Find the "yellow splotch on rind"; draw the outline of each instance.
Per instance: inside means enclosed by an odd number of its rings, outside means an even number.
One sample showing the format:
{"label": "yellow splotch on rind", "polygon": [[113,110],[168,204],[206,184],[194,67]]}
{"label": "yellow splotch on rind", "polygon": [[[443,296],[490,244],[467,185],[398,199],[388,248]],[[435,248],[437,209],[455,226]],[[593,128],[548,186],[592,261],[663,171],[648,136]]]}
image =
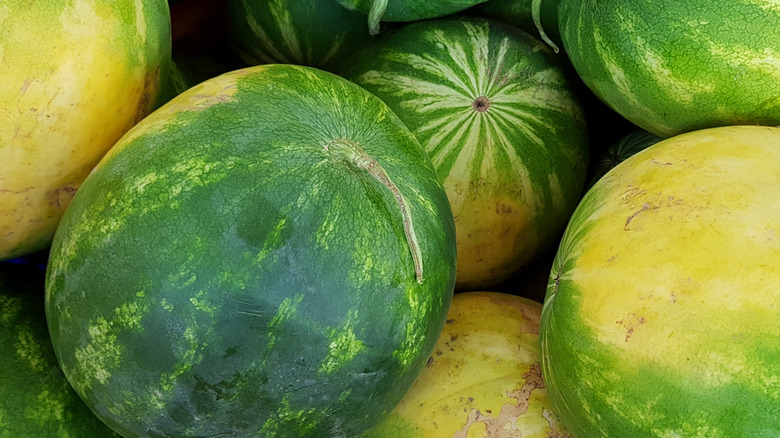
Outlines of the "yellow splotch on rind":
{"label": "yellow splotch on rind", "polygon": [[47,360],[44,356],[43,351],[43,347],[28,325],[18,328],[18,336],[16,342],[16,348],[17,358],[21,361],[29,365],[31,370],[37,372],[41,372],[48,365]]}
{"label": "yellow splotch on rind", "polygon": [[275,345],[277,338],[276,331],[287,321],[295,315],[298,307],[304,299],[305,295],[300,293],[290,297],[285,298],[278,307],[277,312],[269,321],[267,325],[267,330],[268,344],[267,350],[272,351]]}
{"label": "yellow splotch on rind", "polygon": [[328,353],[321,363],[319,370],[320,372],[329,373],[337,370],[342,367],[353,359],[365,348],[365,344],[357,337],[354,331],[354,323],[359,320],[357,309],[353,309],[348,312],[346,320],[342,326],[337,327],[327,330],[327,336],[332,340],[328,347]]}
{"label": "yellow splotch on rind", "polygon": [[[251,72],[244,69],[230,72],[224,74],[203,82],[183,92],[145,118],[143,126],[135,127],[127,132],[105,155],[96,168],[102,167],[114,155],[130,144],[137,138],[143,135],[153,134],[167,130],[179,113],[203,110],[213,105],[231,101],[238,90],[235,82]],[[177,120],[177,126],[182,126],[193,120],[182,118]],[[263,67],[255,67],[259,70]]]}
{"label": "yellow splotch on rind", "polygon": [[124,23],[120,10],[130,5],[80,0],[66,3],[14,1],[4,3],[0,17],[0,61],[4,67],[3,80],[0,84],[0,235],[0,260],[42,249],[49,243],[59,219],[80,184],[100,158],[133,124],[150,111],[170,53],[170,20],[166,6],[148,3],[143,11],[148,15],[147,41],[138,40],[135,23]]}
{"label": "yellow splotch on rind", "polygon": [[[776,323],[780,307],[780,241],[775,237],[780,208],[776,200],[780,183],[780,128],[753,126],[731,126],[696,131],[673,137],[634,155],[610,171],[589,191],[565,233],[554,274],[550,288],[560,279],[563,295],[550,297],[545,304],[546,340],[542,345],[548,368],[545,374],[556,397],[573,395],[558,406],[567,406],[569,421],[579,421],[581,431],[606,433],[629,426],[659,436],[733,436],[746,414],[761,416],[780,396],[780,380],[774,367],[780,328]],[[569,388],[564,380],[591,380],[585,385]],[[740,403],[720,400],[724,393]],[[587,370],[588,378],[572,370]],[[778,428],[776,424],[766,424],[766,430]]]}
{"label": "yellow splotch on rind", "polygon": [[[692,366],[689,357],[712,339],[699,331],[697,319],[704,315],[723,315],[708,321],[708,331],[717,328],[739,334],[770,330],[780,335],[780,328],[773,329],[780,306],[780,292],[767,284],[768,279],[780,279],[780,241],[775,236],[780,209],[775,188],[780,182],[777,166],[780,161],[780,129],[739,127],[699,133],[676,138],[673,145],[655,148],[623,164],[619,172],[614,172],[597,187],[599,197],[616,200],[606,203],[588,219],[588,234],[578,242],[573,256],[577,263],[566,274],[583,292],[581,311],[602,343],[620,348],[624,355],[661,363],[678,373]],[[739,345],[723,347],[735,353],[730,361],[702,357],[715,368],[740,366]],[[746,300],[745,291],[762,295],[761,299]],[[703,376],[703,385],[711,378],[716,385],[721,378]],[[748,383],[758,388],[765,384],[754,380]]]}
{"label": "yellow splotch on rind", "polygon": [[[97,219],[92,221],[81,221],[74,224],[68,236],[62,239],[62,256],[50,263],[50,271],[53,277],[59,276],[61,272],[66,272],[71,262],[77,259],[74,245],[81,239],[89,240],[96,246],[101,246],[103,242],[111,240],[112,236],[127,224],[127,218],[140,213],[145,214],[162,209],[177,209],[179,204],[177,196],[184,192],[216,182],[227,176],[232,165],[228,162],[213,163],[205,160],[192,158],[178,163],[169,169],[169,174],[164,178],[153,171],[134,178],[127,178],[125,182],[127,186],[122,188],[139,194],[154,190],[160,193],[155,203],[147,202],[139,209],[139,196],[116,196],[114,192],[109,191],[101,202],[94,205],[90,213]],[[193,274],[186,264],[173,274],[170,281],[177,284],[185,281]],[[122,148],[123,140],[116,145]]]}
{"label": "yellow splotch on rind", "polygon": [[78,372],[69,372],[63,363],[63,371],[72,378],[71,383],[76,391],[80,394],[85,394],[95,384],[104,384],[111,376],[114,369],[121,363],[123,348],[117,342],[119,332],[141,330],[141,319],[149,310],[148,303],[140,302],[126,303],[114,309],[114,314],[107,319],[101,316],[90,322],[87,328],[89,339],[83,347],[77,348],[74,352]]}

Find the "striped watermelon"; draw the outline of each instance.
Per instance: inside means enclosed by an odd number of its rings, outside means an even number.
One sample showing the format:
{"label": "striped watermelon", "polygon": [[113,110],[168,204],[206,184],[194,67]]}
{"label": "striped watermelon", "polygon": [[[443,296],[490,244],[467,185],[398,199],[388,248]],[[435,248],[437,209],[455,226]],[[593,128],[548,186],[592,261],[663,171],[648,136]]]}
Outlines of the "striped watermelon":
{"label": "striped watermelon", "polygon": [[334,0],[348,9],[361,12],[368,15],[369,30],[374,35],[378,33],[380,21],[397,22],[408,22],[441,17],[459,12],[477,4],[485,2],[487,0]]}
{"label": "striped watermelon", "polygon": [[228,28],[234,48],[243,60],[250,65],[270,63],[285,63],[311,66],[334,71],[345,58],[369,42],[371,37],[366,29],[366,20],[365,15],[345,9],[331,0],[228,0],[227,4],[229,17]]}
{"label": "striped watermelon", "polygon": [[171,59],[169,65],[169,73],[166,80],[162,83],[155,109],[163,105],[178,95],[200,82],[200,79],[187,58],[177,51],[173,49]]}
{"label": "striped watermelon", "polygon": [[482,437],[557,438],[571,438],[551,407],[541,373],[538,345],[539,323],[542,304],[529,299],[504,293],[479,291],[454,294],[446,323],[435,349],[421,374],[396,408],[380,425],[366,434],[363,438]]}
{"label": "striped watermelon", "polygon": [[456,220],[458,243],[457,289],[462,290],[486,289],[502,282],[531,263],[539,253],[557,241],[580,197],[585,181],[588,157],[588,137],[580,103],[556,56],[541,42],[523,31],[498,22],[478,18],[456,17],[413,23],[384,35],[373,45],[356,55],[342,74],[378,96],[389,105],[415,134],[427,151],[447,192]]}
{"label": "striped watermelon", "polygon": [[595,182],[606,174],[610,170],[628,158],[663,139],[640,128],[635,128],[611,144],[592,164],[592,175],[590,175],[587,187],[589,189]]}
{"label": "striped watermelon", "polygon": [[751,438],[780,436],[780,288],[780,244],[777,236],[780,213],[780,127],[735,126],[697,130],[656,143],[612,168],[584,197],[565,232],[550,276],[540,329],[543,374],[550,398],[567,428],[577,437],[644,437]]}
{"label": "striped watermelon", "polygon": [[311,67],[268,64],[230,72],[196,85],[153,113],[122,138],[85,181],[62,220],[51,249],[46,288],[48,321],[55,350],[68,380],[100,418],[124,436],[190,436],[353,437],[375,425],[398,402],[423,367],[444,324],[454,285],[456,252],[453,217],[445,193],[426,154],[412,134],[378,98],[340,77]]}
{"label": "striped watermelon", "polygon": [[726,125],[749,124],[780,125],[780,9],[776,0],[739,0],[721,1],[703,0],[642,2],[623,0],[610,2],[608,6],[598,0],[559,0],[559,26],[563,44],[573,65],[587,86],[610,107],[641,128],[662,137],[702,128]]}
{"label": "striped watermelon", "polygon": [[116,435],[91,412],[72,389],[59,367],[49,338],[44,311],[44,270],[8,263],[0,263],[0,355],[2,362],[0,369],[0,436],[5,438],[48,437],[106,438]]}
{"label": "striped watermelon", "polygon": [[168,5],[165,0],[138,1],[130,0],[102,1],[94,0],[48,1],[4,0],[0,8],[0,64],[3,70],[0,85],[0,260],[12,258],[44,249],[49,245],[60,217],[84,178],[105,152],[129,129],[152,110],[161,82],[167,74],[171,48],[171,31]]}
{"label": "striped watermelon", "polygon": [[543,33],[555,43],[561,44],[558,30],[557,7],[557,0],[546,0],[539,3],[538,17],[534,17],[533,0],[489,0],[464,11],[465,14],[497,20],[517,27],[533,35],[540,35],[538,26],[542,27]]}

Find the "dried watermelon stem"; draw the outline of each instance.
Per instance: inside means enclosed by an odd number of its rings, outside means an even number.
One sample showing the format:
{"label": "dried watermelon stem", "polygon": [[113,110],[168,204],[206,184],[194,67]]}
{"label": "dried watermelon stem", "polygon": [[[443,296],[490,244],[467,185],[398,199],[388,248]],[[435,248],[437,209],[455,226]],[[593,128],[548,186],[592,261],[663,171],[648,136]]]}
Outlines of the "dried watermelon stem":
{"label": "dried watermelon stem", "polygon": [[368,12],[368,21],[369,31],[370,35],[374,36],[379,34],[380,27],[380,23],[381,19],[385,12],[387,8],[389,0],[372,0],[370,8]]}
{"label": "dried watermelon stem", "polygon": [[559,48],[548,36],[544,30],[541,21],[541,6],[542,0],[532,0],[531,4],[532,18],[534,23],[536,27],[539,32],[541,39],[550,46],[555,53],[559,53]]}
{"label": "dried watermelon stem", "polygon": [[421,249],[414,228],[409,203],[381,165],[362,148],[356,143],[348,139],[340,138],[328,142],[323,147],[329,152],[353,166],[365,171],[389,190],[396,200],[402,217],[404,231],[407,242],[411,252],[417,282],[421,284],[423,280],[423,270]]}

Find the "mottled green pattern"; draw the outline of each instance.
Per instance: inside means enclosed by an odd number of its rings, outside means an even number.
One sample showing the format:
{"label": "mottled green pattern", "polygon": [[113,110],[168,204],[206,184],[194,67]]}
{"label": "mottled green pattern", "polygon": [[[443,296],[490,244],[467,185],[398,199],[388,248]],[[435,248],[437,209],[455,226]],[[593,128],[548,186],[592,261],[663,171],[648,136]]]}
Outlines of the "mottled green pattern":
{"label": "mottled green pattern", "polygon": [[229,0],[227,4],[230,22],[229,29],[233,46],[244,61],[251,65],[271,63],[284,63],[310,66],[331,70],[338,68],[345,58],[369,42],[371,38],[366,27],[365,15],[345,9],[331,0]]}
{"label": "mottled green pattern", "polygon": [[[108,422],[129,435],[240,436],[353,436],[372,425],[396,404],[424,364],[444,322],[454,283],[455,246],[453,217],[433,167],[415,138],[379,99],[341,78],[312,68],[278,65],[249,68],[211,79],[178,96],[132,130],[88,178],[63,219],[52,249],[46,296],[50,327],[65,371],[88,402]],[[424,281],[418,284],[396,199],[378,180],[325,149],[329,142],[339,139],[354,141],[381,165],[409,202],[424,260]],[[90,363],[79,361],[76,353],[94,345],[95,354]],[[95,362],[103,368],[96,376]]]}
{"label": "mottled green pattern", "polygon": [[117,436],[91,412],[72,389],[59,367],[49,338],[44,311],[44,271],[39,269],[18,267],[18,265],[6,264],[0,266],[0,356],[3,360],[0,369],[0,438],[38,437],[87,438],[103,438]]}
{"label": "mottled green pattern", "polygon": [[777,30],[780,19],[780,7],[775,0],[748,0],[726,1],[697,0],[685,1],[612,1],[608,6],[599,0],[559,0],[559,24],[563,43],[572,63],[586,84],[607,104],[630,121],[653,133],[664,137],[701,128],[725,125],[749,124],[780,125],[780,34]]}

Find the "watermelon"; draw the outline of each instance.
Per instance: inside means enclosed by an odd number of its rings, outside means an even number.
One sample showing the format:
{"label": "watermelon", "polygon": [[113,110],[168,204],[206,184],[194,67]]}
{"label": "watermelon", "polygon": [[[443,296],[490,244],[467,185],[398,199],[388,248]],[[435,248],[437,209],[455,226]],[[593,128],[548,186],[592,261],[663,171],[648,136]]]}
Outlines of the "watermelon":
{"label": "watermelon", "polygon": [[743,125],[696,130],[658,142],[615,166],[589,190],[575,212],[563,237],[550,275],[540,328],[542,371],[552,404],[571,433],[577,437],[664,437],[751,438],[780,436],[780,381],[777,376],[780,359],[780,249],[777,236],[777,219],[780,215],[780,128]]}
{"label": "watermelon", "polygon": [[624,0],[610,2],[608,7],[598,0],[558,0],[559,28],[564,47],[574,67],[586,85],[610,107],[641,128],[662,137],[714,126],[747,124],[780,125],[780,31],[780,8],[775,0],[748,0],[718,1],[706,0],[641,2]]}
{"label": "watermelon", "polygon": [[187,58],[180,52],[176,50],[172,50],[172,54],[169,66],[169,73],[166,80],[163,83],[157,100],[158,102],[155,109],[163,105],[178,95],[200,82],[200,78]]}
{"label": "watermelon", "polygon": [[561,44],[558,31],[557,8],[557,0],[547,0],[539,3],[538,17],[534,17],[533,0],[488,0],[464,11],[464,14],[492,19],[503,22],[519,28],[533,35],[541,36],[539,26],[541,26],[545,36],[549,37],[554,43]]}
{"label": "watermelon", "polygon": [[0,9],[0,63],[3,72],[0,86],[0,261],[43,250],[49,246],[60,217],[83,180],[105,152],[128,130],[153,109],[160,85],[167,75],[171,46],[169,6],[165,0],[138,1],[122,0],[108,2],[95,0],[45,1],[4,0]]}
{"label": "watermelon", "polygon": [[289,63],[316,67],[332,71],[338,68],[345,58],[370,41],[371,37],[366,29],[366,20],[365,15],[345,9],[331,0],[229,0],[227,3],[229,20],[227,28],[230,34],[233,46],[242,59],[249,65],[255,65],[269,63]]}
{"label": "watermelon", "polygon": [[87,405],[112,428],[124,436],[189,436],[352,437],[372,427],[396,405],[424,366],[444,323],[454,287],[456,254],[454,221],[445,192],[428,157],[411,132],[378,98],[339,76],[310,67],[278,64],[245,68],[214,77],[182,93],[138,124],[113,147],[83,184],[61,222],[52,245],[46,283],[46,309],[53,345],[66,376]]}
{"label": "watermelon", "polygon": [[12,438],[23,437],[53,437],[104,438],[116,435],[92,413],[72,389],[59,367],[48,333],[44,310],[44,270],[3,262],[0,266],[0,356],[3,360],[0,373],[0,436]]}
{"label": "watermelon", "polygon": [[520,30],[492,20],[468,17],[446,17],[407,25],[383,35],[371,46],[356,54],[341,74],[380,97],[414,133],[428,153],[447,192],[456,221],[458,241],[457,289],[461,291],[487,289],[496,286],[532,263],[544,249],[556,243],[581,195],[587,170],[589,141],[581,104],[574,87],[560,65],[559,58],[539,40]]}
{"label": "watermelon", "polygon": [[396,408],[381,424],[366,434],[365,438],[479,437],[566,438],[570,436],[551,407],[541,372],[538,347],[539,320],[542,307],[541,303],[511,294],[487,291],[477,291],[454,294],[446,323],[435,349],[421,374]]}
{"label": "watermelon", "polygon": [[374,35],[379,34],[379,21],[398,22],[409,22],[441,17],[459,12],[487,0],[357,0],[334,0],[349,10],[358,11],[368,15],[369,32]]}
{"label": "watermelon", "polygon": [[635,128],[611,144],[595,161],[592,165],[592,174],[589,178],[588,189],[599,179],[610,170],[626,159],[640,151],[662,140],[661,138],[640,128]]}

